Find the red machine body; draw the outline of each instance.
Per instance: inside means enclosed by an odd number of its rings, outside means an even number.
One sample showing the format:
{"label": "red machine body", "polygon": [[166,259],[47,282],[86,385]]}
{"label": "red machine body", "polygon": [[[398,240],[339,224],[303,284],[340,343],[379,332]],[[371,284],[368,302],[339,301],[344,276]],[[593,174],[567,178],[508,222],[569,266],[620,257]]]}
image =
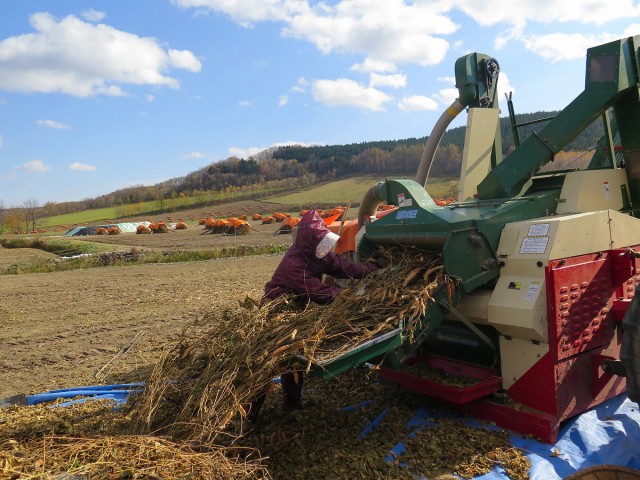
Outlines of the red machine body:
{"label": "red machine body", "polygon": [[612,250],[550,261],[545,270],[549,350],[505,391],[500,391],[500,382],[485,369],[452,359],[429,357],[411,361],[423,361],[454,374],[476,377],[479,383],[463,389],[435,382],[410,373],[383,368],[380,375],[383,379],[451,404],[476,417],[494,422],[498,425],[523,434],[529,434],[549,443],[556,442],[561,422],[624,392],[626,388],[626,379],[603,370],[603,361],[619,359],[622,338],[621,323],[622,317],[640,279],[638,272],[638,261],[632,253],[640,247],[636,245],[630,248]]}

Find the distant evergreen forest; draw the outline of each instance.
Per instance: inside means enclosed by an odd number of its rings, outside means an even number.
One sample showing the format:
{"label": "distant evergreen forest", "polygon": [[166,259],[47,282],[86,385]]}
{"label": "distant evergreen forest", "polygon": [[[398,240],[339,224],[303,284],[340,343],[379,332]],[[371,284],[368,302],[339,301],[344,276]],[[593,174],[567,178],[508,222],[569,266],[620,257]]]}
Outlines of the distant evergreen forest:
{"label": "distant evergreen forest", "polygon": [[[156,185],[132,187],[120,190],[92,199],[82,201],[51,204],[46,205],[48,212],[60,214],[92,208],[101,208],[183,196],[194,196],[209,191],[223,191],[254,190],[258,192],[265,189],[290,190],[351,175],[372,173],[415,176],[427,137],[367,142],[344,145],[314,146],[289,146],[269,149],[247,159],[231,157],[179,178],[171,179]],[[459,175],[466,127],[457,127],[447,131],[443,137],[435,157],[431,172],[435,176],[454,176]],[[582,151],[592,149],[603,134],[602,121],[596,121],[571,143],[565,150]],[[500,121],[504,157],[515,149],[509,117],[503,117]],[[555,116],[558,112],[541,112],[516,115],[517,124]],[[541,130],[547,122],[519,127],[518,131],[521,143],[534,132]]]}

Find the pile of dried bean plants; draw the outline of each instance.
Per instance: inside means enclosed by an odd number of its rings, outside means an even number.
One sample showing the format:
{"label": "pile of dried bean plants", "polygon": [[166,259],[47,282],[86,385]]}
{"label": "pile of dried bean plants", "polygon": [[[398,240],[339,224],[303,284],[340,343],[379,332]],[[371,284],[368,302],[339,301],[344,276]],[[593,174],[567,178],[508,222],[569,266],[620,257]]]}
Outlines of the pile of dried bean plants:
{"label": "pile of dried bean plants", "polygon": [[[441,256],[403,249],[392,254],[388,249],[377,261],[385,267],[371,274],[351,288],[347,288],[332,303],[325,305],[309,303],[302,309],[290,307],[295,303],[291,299],[281,298],[261,306],[249,300],[245,301],[246,308],[220,319],[220,312],[205,312],[200,320],[215,325],[195,339],[186,338],[165,352],[155,369],[143,395],[136,401],[136,419],[139,433],[147,433],[158,429],[205,443],[215,441],[220,434],[226,434],[231,421],[243,416],[250,400],[271,386],[273,378],[297,365],[299,369],[309,370],[313,364],[337,357],[368,340],[403,325],[410,332],[425,313],[435,289],[449,281],[443,273]],[[300,365],[299,358],[307,359],[306,365]],[[363,288],[365,293],[357,295]]]}
{"label": "pile of dried bean plants", "polygon": [[268,473],[263,461],[257,454],[253,460],[245,459],[246,455],[238,455],[239,449],[211,445],[195,447],[187,443],[173,441],[165,437],[151,436],[139,436],[130,434],[131,418],[125,411],[116,410],[110,401],[91,401],[55,409],[47,405],[13,407],[4,411],[0,425],[0,479],[49,479],[56,478],[127,479],[131,478],[160,479],[186,478],[199,479],[223,479],[268,478]]}

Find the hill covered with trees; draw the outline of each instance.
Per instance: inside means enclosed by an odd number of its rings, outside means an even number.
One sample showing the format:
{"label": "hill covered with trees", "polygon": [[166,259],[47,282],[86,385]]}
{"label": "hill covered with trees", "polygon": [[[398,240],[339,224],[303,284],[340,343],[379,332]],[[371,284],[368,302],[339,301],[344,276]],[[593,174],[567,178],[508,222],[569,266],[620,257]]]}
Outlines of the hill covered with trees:
{"label": "hill covered with trees", "polygon": [[[231,157],[181,177],[171,179],[155,185],[130,187],[91,199],[75,202],[47,203],[43,207],[47,216],[74,212],[88,209],[109,207],[181,197],[189,197],[212,191],[254,191],[258,194],[265,191],[286,191],[347,176],[368,173],[376,173],[413,176],[416,172],[427,137],[396,140],[375,141],[341,145],[313,146],[289,146],[269,149],[247,159]],[[431,175],[455,176],[459,174],[465,133],[465,126],[447,130],[436,153]],[[596,121],[569,145],[566,150],[584,151],[592,148],[603,133],[602,122]],[[509,117],[500,118],[500,127],[503,143],[503,155],[508,155],[515,147]],[[555,116],[559,112],[538,112],[515,116],[518,124]],[[542,129],[546,122],[519,127],[518,131],[521,142],[534,132]]]}

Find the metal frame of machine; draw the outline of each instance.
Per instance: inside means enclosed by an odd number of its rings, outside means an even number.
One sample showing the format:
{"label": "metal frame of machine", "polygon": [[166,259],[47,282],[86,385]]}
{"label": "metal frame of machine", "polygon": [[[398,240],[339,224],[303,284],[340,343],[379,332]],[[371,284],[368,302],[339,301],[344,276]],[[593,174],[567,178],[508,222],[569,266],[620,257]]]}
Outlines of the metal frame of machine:
{"label": "metal frame of machine", "polygon": [[[442,253],[445,272],[458,280],[454,293],[443,288],[436,292],[412,345],[398,333],[398,342],[389,342],[381,374],[384,379],[438,398],[507,428],[554,442],[561,422],[626,390],[625,378],[611,372],[625,373],[619,362],[622,337],[621,319],[639,281],[640,214],[640,79],[640,37],[628,37],[587,50],[585,90],[542,129],[528,138],[510,155],[502,160],[497,98],[498,62],[490,56],[474,53],[458,59],[455,69],[459,97],[441,116],[428,139],[415,181],[390,178],[372,187],[362,200],[359,213],[361,228],[357,253],[367,255],[380,245],[403,245]],[[459,202],[444,206],[437,205],[424,189],[437,144],[452,119],[466,108],[469,112]],[[604,118],[607,134],[595,161],[587,170],[541,174],[540,169],[597,118]],[[483,388],[452,390],[402,370],[407,361],[434,362],[454,373],[477,373]],[[381,353],[379,348],[363,349],[333,365],[323,365],[323,371],[333,374]],[[398,207],[398,211],[365,225],[381,201]]]}

